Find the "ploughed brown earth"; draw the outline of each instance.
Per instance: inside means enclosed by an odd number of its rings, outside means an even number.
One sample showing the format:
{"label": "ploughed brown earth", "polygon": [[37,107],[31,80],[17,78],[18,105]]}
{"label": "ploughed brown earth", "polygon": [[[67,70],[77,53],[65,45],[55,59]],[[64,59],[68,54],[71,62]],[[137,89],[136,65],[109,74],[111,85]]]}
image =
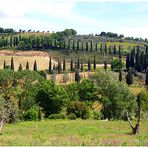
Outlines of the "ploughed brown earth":
{"label": "ploughed brown earth", "polygon": [[36,56],[49,57],[49,54],[47,52],[37,51],[19,51],[5,50],[0,50],[0,57],[1,55],[4,56]]}

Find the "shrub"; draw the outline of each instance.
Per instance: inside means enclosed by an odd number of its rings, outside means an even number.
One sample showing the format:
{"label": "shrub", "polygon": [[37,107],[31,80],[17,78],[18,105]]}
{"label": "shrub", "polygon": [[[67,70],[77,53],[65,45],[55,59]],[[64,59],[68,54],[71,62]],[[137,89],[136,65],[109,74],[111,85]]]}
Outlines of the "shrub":
{"label": "shrub", "polygon": [[77,118],[75,114],[73,112],[71,115],[70,113],[67,117],[67,119],[71,120],[75,120]]}
{"label": "shrub", "polygon": [[51,116],[50,114],[48,118],[51,119],[65,119],[66,118],[64,114],[52,114]]}
{"label": "shrub", "polygon": [[73,113],[74,114],[75,114],[77,118],[80,118],[85,119],[89,118],[89,109],[85,102],[84,102],[75,101],[71,102],[67,108],[67,113],[68,115]]}
{"label": "shrub", "polygon": [[38,109],[35,107],[33,107],[27,111],[23,114],[23,119],[26,121],[33,121],[34,119],[34,121],[37,120],[38,120]]}

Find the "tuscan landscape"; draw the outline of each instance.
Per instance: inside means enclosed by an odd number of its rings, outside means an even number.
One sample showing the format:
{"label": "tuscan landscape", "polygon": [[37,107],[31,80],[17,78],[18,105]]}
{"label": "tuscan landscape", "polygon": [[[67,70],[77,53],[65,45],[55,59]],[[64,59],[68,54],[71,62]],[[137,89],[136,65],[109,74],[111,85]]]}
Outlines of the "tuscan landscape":
{"label": "tuscan landscape", "polygon": [[[11,26],[6,27],[0,23],[0,146],[148,146],[148,89],[148,39],[133,35],[127,36],[123,33],[104,31],[104,27],[100,32],[92,33],[81,33],[73,27],[63,28],[63,30],[51,31],[49,26],[49,30],[44,30],[31,28],[25,29],[18,24],[19,29]],[[67,3],[62,0],[65,5],[59,2],[50,4],[55,4],[55,8],[59,6],[66,9]],[[0,8],[0,19],[1,17],[1,10],[3,4]],[[99,1],[96,5],[102,5]],[[110,4],[106,1],[105,6]],[[82,3],[84,8],[84,1]]]}

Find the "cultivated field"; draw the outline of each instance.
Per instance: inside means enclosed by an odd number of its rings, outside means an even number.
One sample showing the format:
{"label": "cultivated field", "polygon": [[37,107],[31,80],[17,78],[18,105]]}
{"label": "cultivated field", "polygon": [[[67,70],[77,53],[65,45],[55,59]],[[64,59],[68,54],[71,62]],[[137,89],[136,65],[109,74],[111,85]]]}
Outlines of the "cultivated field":
{"label": "cultivated field", "polygon": [[[49,63],[49,54],[45,52],[37,51],[19,51],[7,50],[3,50],[1,51],[0,52],[0,69],[4,68],[3,67],[4,60],[6,61],[6,65],[10,65],[12,56],[14,60],[14,63],[15,71],[17,71],[20,63],[22,64],[23,69],[27,68],[26,67],[27,60],[29,63],[30,70],[34,69],[33,68],[33,66],[35,59],[37,62],[38,70],[43,70],[48,69]],[[54,60],[52,60],[52,63],[56,64],[58,63]]]}
{"label": "cultivated field", "polygon": [[131,130],[128,124],[128,122],[120,121],[108,121],[86,120],[80,120],[78,119],[73,121],[67,120],[49,120],[38,122],[22,122],[14,124],[6,124],[2,132],[3,133],[0,137],[0,146],[8,146],[6,145],[13,146],[56,146],[148,146],[148,121],[142,122],[141,123],[140,135],[130,135]]}

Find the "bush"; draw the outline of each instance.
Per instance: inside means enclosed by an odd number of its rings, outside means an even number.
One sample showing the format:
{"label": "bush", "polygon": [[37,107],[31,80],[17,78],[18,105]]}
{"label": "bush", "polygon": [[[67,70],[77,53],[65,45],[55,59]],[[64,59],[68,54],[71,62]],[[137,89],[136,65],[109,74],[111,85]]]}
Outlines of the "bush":
{"label": "bush", "polygon": [[75,120],[77,118],[75,114],[73,112],[71,115],[70,113],[67,117],[67,119],[71,120]]}
{"label": "bush", "polygon": [[38,120],[38,109],[35,107],[33,107],[27,111],[23,114],[23,119],[26,121],[33,121]]}
{"label": "bush", "polygon": [[73,113],[74,114],[75,114],[77,118],[80,118],[85,119],[89,118],[89,109],[85,102],[84,102],[75,101],[71,102],[67,108],[67,113],[68,115]]}
{"label": "bush", "polygon": [[66,118],[64,114],[52,114],[51,116],[50,114],[48,118],[51,119],[65,119]]}

